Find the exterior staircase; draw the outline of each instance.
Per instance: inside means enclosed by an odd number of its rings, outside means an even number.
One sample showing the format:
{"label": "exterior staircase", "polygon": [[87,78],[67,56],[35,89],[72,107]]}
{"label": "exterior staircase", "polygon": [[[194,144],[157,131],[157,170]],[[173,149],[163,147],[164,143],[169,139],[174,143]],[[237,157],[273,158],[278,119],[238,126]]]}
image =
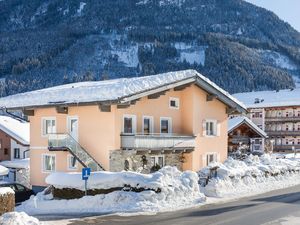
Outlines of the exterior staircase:
{"label": "exterior staircase", "polygon": [[69,134],[50,134],[48,140],[48,150],[51,151],[69,151],[83,167],[87,167],[91,168],[92,171],[101,171],[105,170],[83,147]]}

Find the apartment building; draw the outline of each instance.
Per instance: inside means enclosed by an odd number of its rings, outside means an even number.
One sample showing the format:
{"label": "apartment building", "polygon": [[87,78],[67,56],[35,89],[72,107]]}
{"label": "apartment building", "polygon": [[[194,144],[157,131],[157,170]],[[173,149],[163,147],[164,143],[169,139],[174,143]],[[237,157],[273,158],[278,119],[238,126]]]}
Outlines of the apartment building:
{"label": "apartment building", "polygon": [[204,76],[193,70],[188,70],[143,77],[103,81],[75,83],[11,96],[0,99],[0,107],[5,107],[10,110],[22,110],[29,117],[31,138],[30,153],[31,183],[36,190],[45,186],[45,177],[51,173],[57,171],[80,171],[82,167],[90,167],[94,170],[103,170],[118,171],[125,170],[140,171],[146,173],[166,165],[176,166],[181,170],[191,170],[196,171],[213,161],[224,161],[227,157],[227,123],[229,114],[246,112],[245,106]]}
{"label": "apartment building", "polygon": [[255,124],[266,132],[273,146],[273,150],[276,152],[282,152],[300,150],[300,88],[296,89],[292,89],[276,91],[267,91],[243,93],[235,94],[234,96],[245,104],[250,112],[249,117]]}

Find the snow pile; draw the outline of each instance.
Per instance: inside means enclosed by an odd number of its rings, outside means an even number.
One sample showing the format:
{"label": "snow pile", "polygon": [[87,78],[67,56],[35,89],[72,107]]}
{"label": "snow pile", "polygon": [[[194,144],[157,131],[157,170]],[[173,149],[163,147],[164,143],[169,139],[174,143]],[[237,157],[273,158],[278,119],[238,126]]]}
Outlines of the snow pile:
{"label": "snow pile", "polygon": [[200,173],[203,177],[203,174],[208,175],[211,168],[215,168],[218,167],[216,177],[212,178],[205,187],[201,187],[202,192],[207,196],[212,197],[223,197],[246,196],[266,192],[268,191],[300,184],[300,161],[295,159],[277,159],[273,156],[268,155],[264,155],[260,157],[251,155],[243,161],[235,160],[231,158],[227,159],[223,164],[217,163],[212,164],[200,171]]}
{"label": "snow pile", "polygon": [[[137,173],[125,173],[121,176],[122,173],[116,173],[115,177],[112,172],[103,176],[97,175],[89,180],[92,187],[103,188],[103,187],[116,186],[129,182],[133,185],[140,184],[139,186],[149,187],[153,188],[157,187],[161,188],[161,193],[156,193],[153,191],[143,191],[139,193],[135,192],[117,191],[108,194],[104,194],[93,196],[86,196],[80,199],[68,200],[53,200],[51,194],[47,195],[40,193],[36,196],[33,196],[16,209],[19,211],[24,211],[30,214],[73,213],[102,213],[125,212],[147,212],[170,211],[194,206],[204,201],[206,197],[199,191],[198,178],[196,173],[191,171],[181,172],[175,167],[165,167],[151,175],[141,175]],[[55,179],[59,178],[67,187],[77,187],[82,188],[81,183],[79,186],[74,182],[72,174],[70,179],[59,175],[49,177],[46,182],[57,185]],[[109,179],[109,174],[113,177]],[[64,181],[65,178],[69,181]],[[103,179],[101,183],[100,178]]]}
{"label": "snow pile", "polygon": [[0,162],[0,165],[10,168],[25,169],[29,169],[30,163],[30,159],[28,158],[24,158],[26,159],[17,159],[9,161],[4,161]]}
{"label": "snow pile", "polygon": [[0,196],[3,195],[10,194],[14,194],[15,193],[12,188],[8,187],[0,187]]}
{"label": "snow pile", "polygon": [[[93,172],[89,178],[88,183],[88,189],[108,189],[118,187],[123,187],[126,185],[130,185],[131,187],[146,188],[154,190],[161,189],[163,186],[164,173],[142,174],[131,172],[115,172],[101,171],[99,172]],[[73,188],[81,190],[85,190],[85,182],[81,179],[82,174],[77,172],[71,173],[57,172],[49,175],[46,179],[46,183],[53,186],[57,188]]]}
{"label": "snow pile", "polygon": [[27,215],[26,213],[22,212],[9,212],[11,213],[6,213],[1,216],[0,219],[0,225],[39,225],[40,223],[38,219]]}
{"label": "snow pile", "polygon": [[5,167],[0,165],[0,176],[5,176],[9,173],[9,169]]}

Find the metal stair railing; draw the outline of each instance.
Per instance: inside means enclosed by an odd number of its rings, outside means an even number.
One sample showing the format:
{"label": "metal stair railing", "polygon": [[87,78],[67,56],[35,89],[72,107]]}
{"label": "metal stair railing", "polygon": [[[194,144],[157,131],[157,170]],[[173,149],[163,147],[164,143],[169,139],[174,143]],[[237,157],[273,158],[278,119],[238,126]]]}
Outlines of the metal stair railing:
{"label": "metal stair railing", "polygon": [[65,150],[69,151],[83,167],[90,167],[92,171],[96,171],[105,170],[81,145],[69,134],[66,134],[63,133],[59,134],[50,134],[48,138],[48,148],[50,151],[54,151]]}

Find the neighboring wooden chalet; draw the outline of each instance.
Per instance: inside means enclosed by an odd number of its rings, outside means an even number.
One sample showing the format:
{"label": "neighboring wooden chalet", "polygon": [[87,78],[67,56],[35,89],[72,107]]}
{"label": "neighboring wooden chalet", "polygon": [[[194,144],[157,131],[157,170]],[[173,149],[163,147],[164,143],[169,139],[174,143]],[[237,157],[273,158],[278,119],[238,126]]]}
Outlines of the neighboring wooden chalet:
{"label": "neighboring wooden chalet", "polygon": [[229,119],[228,124],[228,149],[229,153],[244,150],[242,151],[249,152],[256,152],[254,151],[264,152],[264,146],[266,137],[267,139],[267,134],[256,125],[248,118],[244,116],[239,116]]}
{"label": "neighboring wooden chalet", "polygon": [[2,115],[0,118],[0,161],[8,160],[21,159],[28,157],[29,153],[29,138],[30,134],[29,123],[24,121],[15,119],[11,117]]}
{"label": "neighboring wooden chalet", "polygon": [[228,115],[234,113],[246,113],[245,106],[204,76],[193,70],[187,70],[143,77],[76,83],[10,96],[0,99],[0,107],[4,107],[10,110],[22,110],[29,117],[31,132],[30,176],[32,187],[36,190],[46,187],[45,178],[51,173],[57,171],[80,171],[82,167],[90,167],[94,170],[103,170],[117,171],[126,170],[150,172],[166,165],[175,166],[182,170],[190,170],[197,171],[211,162],[216,161],[223,162],[227,157],[227,129]]}

